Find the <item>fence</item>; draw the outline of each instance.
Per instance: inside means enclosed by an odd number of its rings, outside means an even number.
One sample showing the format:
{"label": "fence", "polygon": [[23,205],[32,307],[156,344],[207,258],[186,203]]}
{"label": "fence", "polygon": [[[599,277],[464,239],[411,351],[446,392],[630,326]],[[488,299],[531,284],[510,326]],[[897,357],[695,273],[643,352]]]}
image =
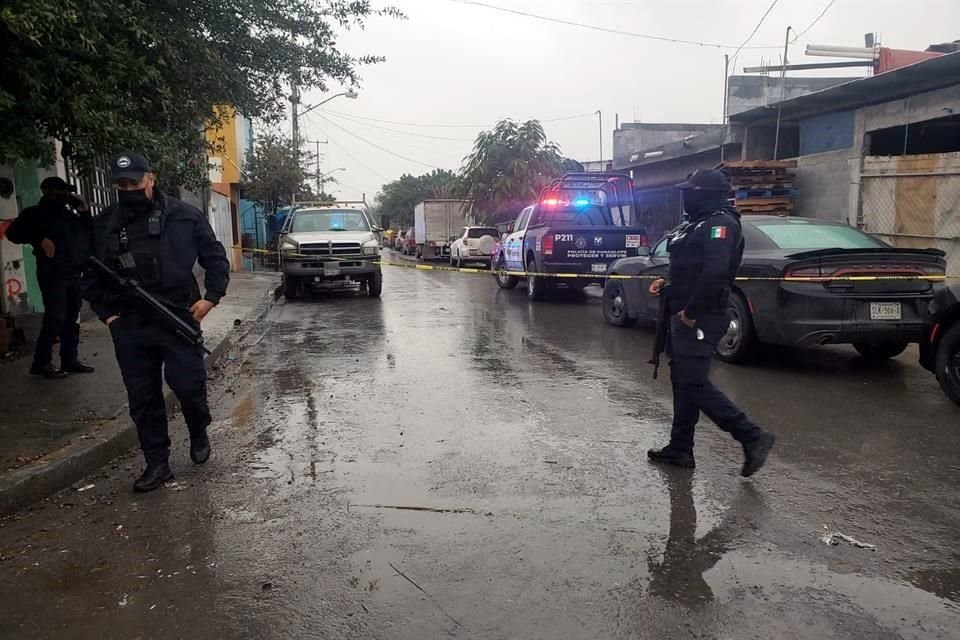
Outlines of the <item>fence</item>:
{"label": "fence", "polygon": [[78,191],[88,202],[91,212],[95,216],[108,206],[116,201],[116,196],[110,181],[110,175],[109,160],[105,155],[95,159],[91,169],[84,173],[79,172],[75,164],[69,163],[66,168],[68,182],[78,185]]}
{"label": "fence", "polygon": [[947,252],[948,274],[955,275],[960,274],[960,153],[903,156],[865,157],[861,181],[861,196],[857,219],[857,226],[897,247],[912,248],[937,248]]}

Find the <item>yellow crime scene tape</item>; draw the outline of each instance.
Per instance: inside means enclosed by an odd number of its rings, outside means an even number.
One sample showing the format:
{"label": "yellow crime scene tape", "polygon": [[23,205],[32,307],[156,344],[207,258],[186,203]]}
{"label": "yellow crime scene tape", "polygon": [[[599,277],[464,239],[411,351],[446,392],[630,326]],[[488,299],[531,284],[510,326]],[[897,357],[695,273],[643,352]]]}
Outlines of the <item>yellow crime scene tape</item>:
{"label": "yellow crime scene tape", "polygon": [[[385,261],[381,258],[374,263],[384,266],[418,270],[491,276],[496,273],[508,276],[525,278],[529,276],[548,278],[571,279],[587,279],[596,280],[600,277],[612,280],[651,280],[664,279],[664,275],[589,274],[575,273],[540,272],[482,269],[478,268],[431,265],[420,263],[404,263]],[[960,279],[960,275],[865,275],[861,276],[736,276],[735,281],[815,282],[830,282],[845,281],[860,282],[883,281],[915,281],[942,282],[947,280]],[[321,262],[356,262],[358,257],[344,257],[324,255],[286,253],[286,257],[303,258],[313,258]],[[237,247],[233,249],[248,253],[278,256],[278,251]]]}

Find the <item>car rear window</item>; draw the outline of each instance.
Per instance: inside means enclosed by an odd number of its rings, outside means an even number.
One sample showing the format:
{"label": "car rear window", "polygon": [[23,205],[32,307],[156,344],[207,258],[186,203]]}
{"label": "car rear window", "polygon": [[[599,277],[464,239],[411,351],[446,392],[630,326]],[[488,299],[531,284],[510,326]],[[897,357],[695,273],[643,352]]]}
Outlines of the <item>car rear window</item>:
{"label": "car rear window", "polygon": [[537,216],[537,222],[541,224],[547,222],[554,224],[562,224],[580,226],[606,226],[611,225],[612,221],[604,209],[598,206],[584,206],[572,208],[554,208],[540,207]]}
{"label": "car rear window", "polygon": [[842,225],[822,224],[806,221],[789,221],[768,222],[758,222],[753,224],[778,247],[786,250],[805,249],[811,250],[836,248],[841,249],[868,249],[886,246],[881,242],[854,228]]}
{"label": "car rear window", "polygon": [[490,236],[495,238],[499,237],[498,231],[494,228],[474,228],[468,230],[467,238],[476,239],[480,238],[484,236]]}

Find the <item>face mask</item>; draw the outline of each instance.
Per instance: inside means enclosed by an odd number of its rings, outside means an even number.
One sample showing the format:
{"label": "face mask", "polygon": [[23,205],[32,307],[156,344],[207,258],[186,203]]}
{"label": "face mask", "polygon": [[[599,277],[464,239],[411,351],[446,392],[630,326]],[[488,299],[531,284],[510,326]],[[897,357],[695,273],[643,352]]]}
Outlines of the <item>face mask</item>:
{"label": "face mask", "polygon": [[690,189],[682,192],[683,206],[684,210],[694,219],[712,211],[724,205],[725,201],[725,194],[717,192],[694,190],[696,189]]}
{"label": "face mask", "polygon": [[126,208],[134,210],[144,210],[149,208],[152,204],[150,199],[146,196],[144,188],[137,190],[117,190],[119,204]]}

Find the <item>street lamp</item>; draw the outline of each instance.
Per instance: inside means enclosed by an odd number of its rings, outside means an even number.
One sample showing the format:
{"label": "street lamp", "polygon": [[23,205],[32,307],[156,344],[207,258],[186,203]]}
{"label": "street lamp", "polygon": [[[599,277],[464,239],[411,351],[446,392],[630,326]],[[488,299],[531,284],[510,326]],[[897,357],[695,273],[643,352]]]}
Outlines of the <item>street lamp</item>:
{"label": "street lamp", "polygon": [[[323,191],[324,178],[338,171],[344,171],[348,170],[344,167],[336,168],[323,174],[319,173],[319,167],[318,165],[316,181],[317,181],[317,193],[318,197]],[[319,158],[318,160],[318,164],[319,166]]]}
{"label": "street lamp", "polygon": [[349,99],[358,99],[358,93],[352,88],[346,91],[333,95],[329,97],[317,104],[306,108],[299,115],[303,115],[338,97],[345,97]]}
{"label": "street lamp", "polygon": [[[299,132],[299,120],[301,116],[317,108],[338,97],[345,97],[349,99],[357,99],[358,93],[352,88],[342,92],[330,96],[319,103],[309,107],[298,113],[299,97],[299,86],[294,82],[293,89],[293,93],[290,99],[291,103],[292,121],[292,143],[295,153],[299,154],[300,145]],[[295,202],[296,198],[296,193],[291,194],[291,202]]]}

